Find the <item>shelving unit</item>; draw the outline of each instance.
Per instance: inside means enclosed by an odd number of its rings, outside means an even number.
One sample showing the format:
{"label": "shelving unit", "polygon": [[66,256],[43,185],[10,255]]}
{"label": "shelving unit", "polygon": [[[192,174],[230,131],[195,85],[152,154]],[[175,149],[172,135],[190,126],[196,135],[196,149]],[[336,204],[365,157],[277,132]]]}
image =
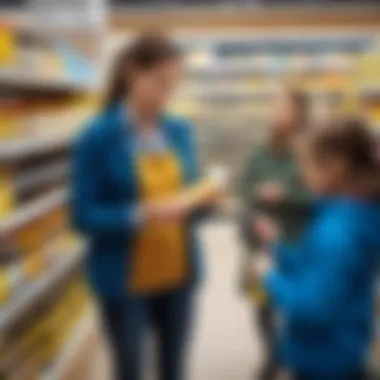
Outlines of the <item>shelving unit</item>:
{"label": "shelving unit", "polygon": [[[8,380],[32,378],[62,380],[75,364],[72,357],[66,351],[74,346],[68,343],[89,320],[93,312],[90,295],[82,278],[82,263],[85,251],[81,242],[70,229],[68,221],[67,198],[67,179],[69,172],[68,154],[73,135],[92,111],[95,103],[97,83],[94,65],[89,57],[85,57],[72,40],[50,36],[46,38],[22,26],[4,25],[0,22],[0,33],[6,33],[9,41],[8,54],[0,54],[0,111],[2,115],[0,123],[0,377]],[[85,327],[89,330],[76,345],[85,344],[95,327],[93,323]]]}
{"label": "shelving unit", "polygon": [[[293,87],[301,88],[308,92],[312,101],[314,112],[317,117],[325,117],[344,108],[351,91],[357,70],[357,61],[366,54],[372,51],[379,37],[374,34],[357,31],[344,32],[323,30],[323,32],[308,32],[301,35],[290,32],[277,35],[270,33],[237,34],[231,33],[190,34],[182,35],[179,39],[186,53],[186,78],[183,87],[174,100],[172,108],[174,112],[187,116],[193,123],[197,131],[203,164],[207,166],[220,162],[231,168],[238,167],[254,143],[261,139],[270,123],[271,113],[271,101],[280,84],[288,84]],[[356,97],[369,89],[359,88],[356,83]],[[380,85],[380,81],[371,91],[378,92]]]}
{"label": "shelving unit", "polygon": [[[94,348],[92,344],[94,342],[96,322],[93,309],[89,307],[89,310],[85,310],[84,314],[74,328],[61,350],[58,354],[56,359],[51,367],[47,369],[46,373],[42,376],[41,380],[72,379],[72,373],[74,370],[76,375],[80,374],[89,367],[85,366],[90,362],[92,358],[90,354]],[[72,369],[73,367],[73,363],[75,363],[77,368]]]}
{"label": "shelving unit", "polygon": [[22,320],[41,304],[49,294],[52,291],[76,269],[78,268],[82,261],[83,255],[83,250],[78,250],[77,252],[63,253],[53,252],[55,256],[59,256],[50,267],[48,273],[43,273],[40,277],[35,280],[22,285],[16,292],[14,302],[0,308],[0,336]]}

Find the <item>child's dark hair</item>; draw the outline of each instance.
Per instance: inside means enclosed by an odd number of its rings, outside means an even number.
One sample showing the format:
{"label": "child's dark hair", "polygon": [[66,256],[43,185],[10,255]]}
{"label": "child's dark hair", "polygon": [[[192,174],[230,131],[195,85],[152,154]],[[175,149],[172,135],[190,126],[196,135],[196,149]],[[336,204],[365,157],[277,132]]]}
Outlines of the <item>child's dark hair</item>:
{"label": "child's dark hair", "polygon": [[158,32],[148,32],[140,35],[131,43],[127,43],[120,51],[116,58],[112,69],[108,87],[104,102],[104,108],[106,109],[118,103],[128,96],[128,73],[134,69],[148,70],[168,61],[180,58],[181,52],[179,48],[176,44],[163,34]]}
{"label": "child's dark hair", "polygon": [[367,123],[362,119],[354,117],[343,117],[331,121],[321,127],[317,127],[309,132],[311,147],[316,156],[322,158],[323,156],[338,157],[344,160],[347,164],[356,182],[366,194],[378,198],[380,195],[380,171],[379,162],[376,150],[379,142],[376,140]]}

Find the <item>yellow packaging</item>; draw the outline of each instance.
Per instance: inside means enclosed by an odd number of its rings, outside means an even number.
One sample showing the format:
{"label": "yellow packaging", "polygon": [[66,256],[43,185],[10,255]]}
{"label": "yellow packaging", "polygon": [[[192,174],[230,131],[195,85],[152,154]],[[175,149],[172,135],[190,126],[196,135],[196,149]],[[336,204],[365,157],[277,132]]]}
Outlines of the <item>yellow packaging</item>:
{"label": "yellow packaging", "polygon": [[24,273],[27,278],[33,278],[37,277],[44,271],[47,266],[48,262],[46,253],[44,247],[41,247],[36,249],[27,256],[25,257],[24,262]]}
{"label": "yellow packaging", "polygon": [[11,214],[14,208],[15,201],[14,196],[14,190],[13,185],[12,176],[11,171],[0,168],[0,220]]}
{"label": "yellow packaging", "polygon": [[33,223],[34,224],[29,224],[18,231],[17,232],[17,243],[19,251],[23,254],[27,254],[29,250],[33,247],[37,245],[37,237],[34,231],[36,231],[35,224]]}
{"label": "yellow packaging", "polygon": [[219,187],[217,183],[211,179],[206,178],[202,180],[197,184],[184,191],[180,195],[185,201],[190,203],[196,207],[201,206],[206,203],[210,198],[214,197],[217,192],[219,191]]}
{"label": "yellow packaging", "polygon": [[8,301],[10,297],[11,293],[11,289],[8,277],[7,278],[6,271],[2,268],[0,268],[0,304],[2,304]]}
{"label": "yellow packaging", "polygon": [[17,49],[16,37],[13,28],[10,26],[4,25],[0,25],[0,66],[10,66],[14,64],[16,55]]}

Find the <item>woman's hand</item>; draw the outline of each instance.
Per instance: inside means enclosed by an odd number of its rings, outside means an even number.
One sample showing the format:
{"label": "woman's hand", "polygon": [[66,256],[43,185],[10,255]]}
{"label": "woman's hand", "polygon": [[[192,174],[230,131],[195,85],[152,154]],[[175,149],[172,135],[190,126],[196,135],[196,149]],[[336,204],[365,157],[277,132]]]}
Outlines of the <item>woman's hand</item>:
{"label": "woman's hand", "polygon": [[279,238],[279,232],[277,227],[271,219],[265,216],[259,215],[260,216],[255,216],[252,223],[252,227],[254,232],[256,236],[258,236],[261,241],[268,245],[272,243]]}
{"label": "woman's hand", "polygon": [[141,215],[142,221],[146,223],[153,222],[165,222],[169,221],[178,220],[186,217],[190,213],[191,209],[191,204],[184,199],[180,198],[175,198],[172,200],[160,201],[148,203],[141,208]]}
{"label": "woman's hand", "polygon": [[274,203],[278,202],[282,200],[284,196],[284,190],[283,186],[279,183],[275,182],[265,182],[259,186],[258,192],[258,196],[261,201],[269,203]]}

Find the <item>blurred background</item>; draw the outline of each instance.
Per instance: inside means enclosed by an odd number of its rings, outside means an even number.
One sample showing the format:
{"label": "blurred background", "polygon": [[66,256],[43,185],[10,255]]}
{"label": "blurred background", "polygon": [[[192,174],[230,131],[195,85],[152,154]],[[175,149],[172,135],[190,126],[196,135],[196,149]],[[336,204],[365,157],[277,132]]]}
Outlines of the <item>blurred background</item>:
{"label": "blurred background", "polygon": [[[107,348],[97,323],[96,310],[82,276],[82,243],[68,227],[67,197],[68,153],[73,136],[87,118],[97,110],[106,73],[114,53],[122,43],[136,32],[148,28],[158,28],[170,32],[184,48],[186,64],[183,82],[172,103],[172,111],[190,119],[196,129],[203,167],[221,163],[235,176],[253,142],[265,135],[270,109],[270,99],[279,84],[287,84],[307,90],[312,98],[315,119],[323,119],[343,110],[363,113],[369,118],[374,128],[380,130],[380,1],[340,0],[80,0],[0,0],[0,379],[18,380],[39,379],[110,379]],[[200,232],[206,248],[209,278],[201,295],[191,372],[194,380],[250,379],[254,367],[260,360],[260,344],[251,329],[250,311],[238,295],[236,274],[239,264],[239,246],[233,222],[224,220],[207,225]],[[380,364],[380,344],[376,345],[372,362]]]}

